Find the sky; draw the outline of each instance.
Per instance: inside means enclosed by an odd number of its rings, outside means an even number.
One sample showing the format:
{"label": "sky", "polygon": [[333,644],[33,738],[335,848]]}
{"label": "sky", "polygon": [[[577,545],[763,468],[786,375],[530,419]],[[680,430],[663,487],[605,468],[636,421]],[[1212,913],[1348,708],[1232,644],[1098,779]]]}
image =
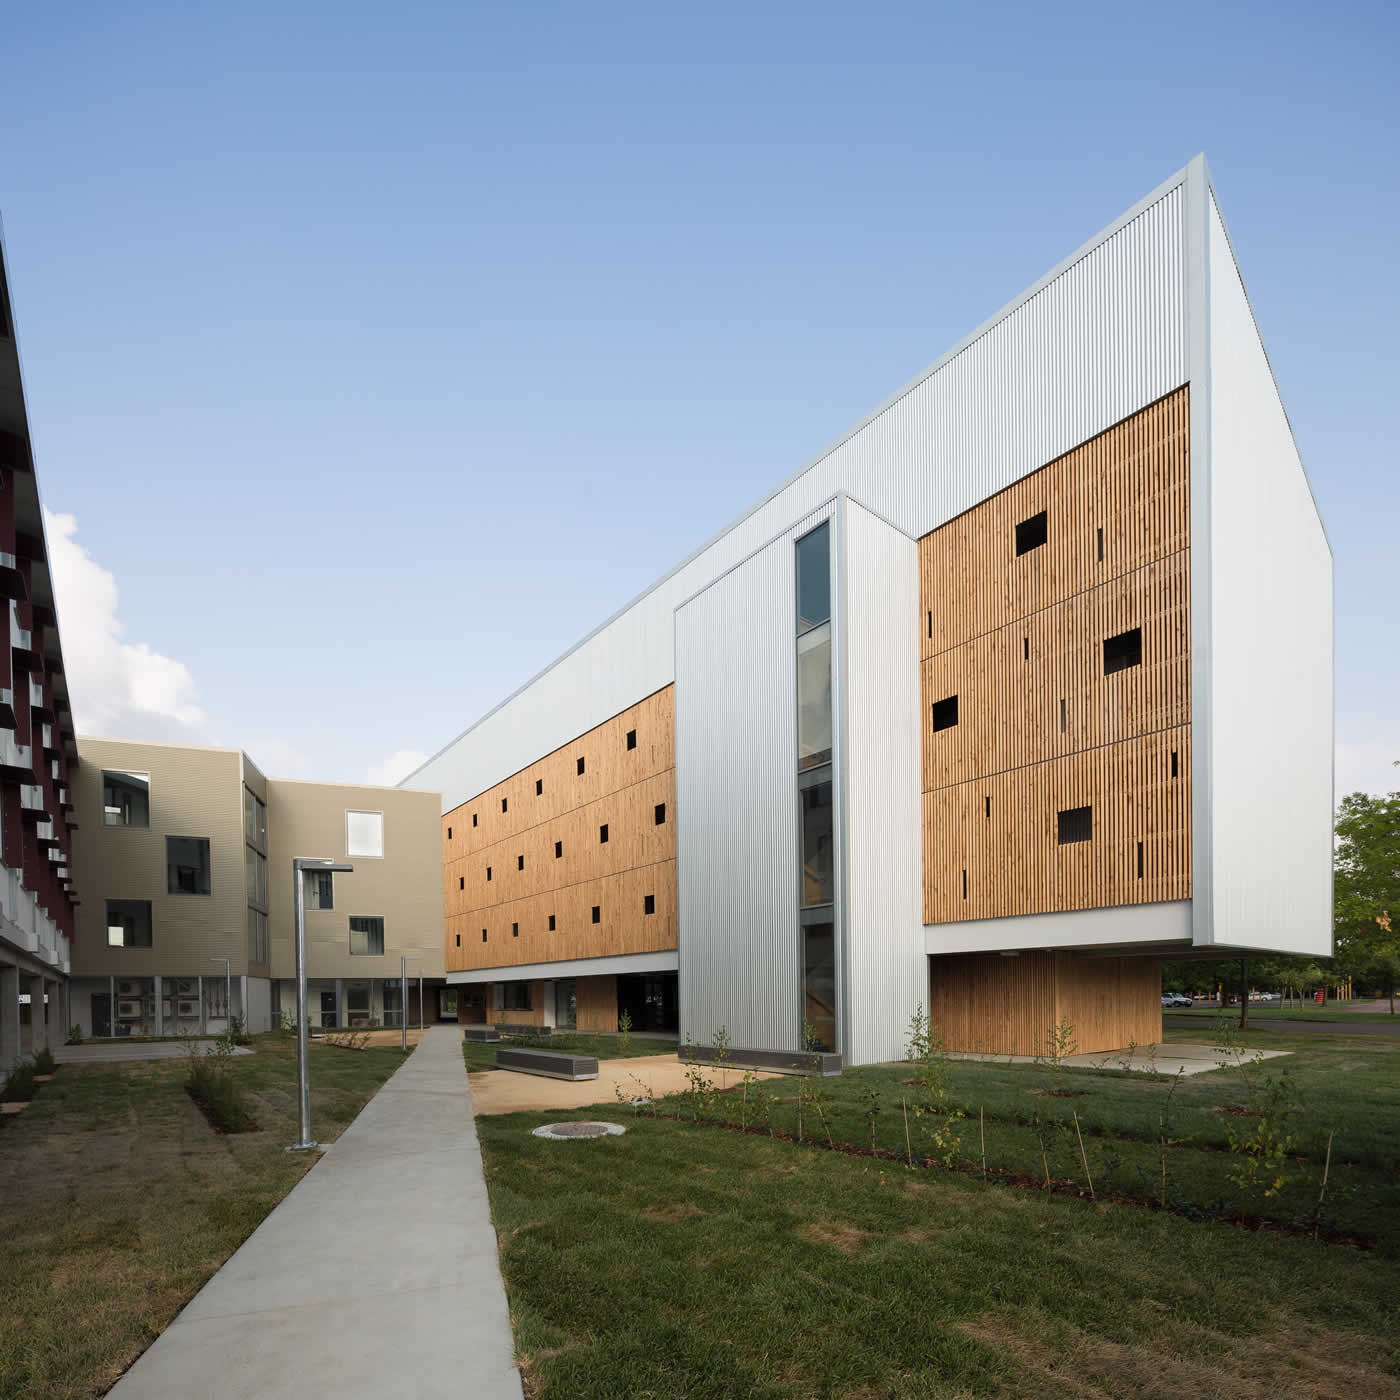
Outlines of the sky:
{"label": "sky", "polygon": [[1397,228],[1400,224],[1400,8],[1382,4],[743,5],[151,4],[74,2],[7,13],[0,59],[0,210],[70,680],[80,732],[244,747],[272,776],[395,782],[753,503],[1202,149],[1336,557],[1338,791],[1400,788],[1400,550]]}

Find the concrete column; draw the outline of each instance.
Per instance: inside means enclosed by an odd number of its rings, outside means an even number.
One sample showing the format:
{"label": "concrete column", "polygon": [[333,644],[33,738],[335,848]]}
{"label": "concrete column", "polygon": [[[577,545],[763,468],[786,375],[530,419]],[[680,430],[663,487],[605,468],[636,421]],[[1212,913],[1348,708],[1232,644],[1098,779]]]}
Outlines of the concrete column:
{"label": "concrete column", "polygon": [[346,1028],[344,986],[344,979],[338,978],[335,981],[335,1007],[336,1029],[342,1029]]}
{"label": "concrete column", "polygon": [[163,978],[158,975],[153,978],[154,996],[155,1034],[158,1037],[164,1034],[163,999]]}
{"label": "concrete column", "polygon": [[20,977],[18,968],[12,965],[0,967],[0,1072],[8,1073],[20,1059]]}
{"label": "concrete column", "polygon": [[197,987],[199,1011],[199,1034],[203,1036],[207,1035],[207,1011],[204,992],[204,975],[197,975]]}
{"label": "concrete column", "polygon": [[245,973],[237,979],[239,988],[239,1015],[244,1019],[245,1031],[250,1029],[248,1022],[248,992],[247,987],[248,979]]}
{"label": "concrete column", "polygon": [[49,1046],[55,1049],[62,1045],[66,1037],[66,1023],[63,1019],[63,1002],[64,984],[57,980],[53,980],[48,985],[48,1009],[47,1038]]}

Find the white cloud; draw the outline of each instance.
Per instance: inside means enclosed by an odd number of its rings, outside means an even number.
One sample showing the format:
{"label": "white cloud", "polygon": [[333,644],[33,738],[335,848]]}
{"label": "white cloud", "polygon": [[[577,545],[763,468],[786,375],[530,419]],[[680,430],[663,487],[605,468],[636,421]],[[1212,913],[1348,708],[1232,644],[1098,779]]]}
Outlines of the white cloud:
{"label": "white cloud", "polygon": [[1400,790],[1400,768],[1393,765],[1400,759],[1400,736],[1358,743],[1338,743],[1336,750],[1335,784],[1337,800],[1354,790],[1380,794]]}
{"label": "white cloud", "polygon": [[303,778],[309,776],[311,767],[309,760],[295,747],[283,740],[273,737],[264,737],[241,743],[243,750],[266,776],[274,778]]}
{"label": "white cloud", "polygon": [[370,767],[365,780],[369,785],[380,786],[395,786],[428,760],[429,755],[420,751],[410,749],[398,750],[378,764]]}
{"label": "white cloud", "polygon": [[[166,738],[197,742],[205,721],[193,675],[183,663],[153,650],[148,644],[123,641],[124,627],[118,616],[119,593],[113,573],[99,565],[75,539],[78,527],[75,516],[43,512],[70,696],[79,732],[136,738]],[[170,733],[171,724],[183,732]]]}

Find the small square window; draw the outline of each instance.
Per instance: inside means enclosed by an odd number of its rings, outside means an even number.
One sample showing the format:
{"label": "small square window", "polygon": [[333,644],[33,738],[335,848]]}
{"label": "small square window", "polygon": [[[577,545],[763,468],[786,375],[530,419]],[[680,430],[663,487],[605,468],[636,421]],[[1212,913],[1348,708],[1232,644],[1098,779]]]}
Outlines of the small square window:
{"label": "small square window", "polygon": [[384,817],[381,811],[357,811],[351,810],[346,812],[346,853],[350,858],[382,859],[384,854]]}
{"label": "small square window", "polygon": [[666,820],[666,803],[661,803],[655,805],[654,812],[654,825],[660,825],[665,824]]}
{"label": "small square window", "polygon": [[524,857],[521,853],[517,858],[517,869],[523,871],[524,867]]}
{"label": "small square window", "polygon": [[363,916],[350,916],[349,921],[349,954],[354,955],[382,956],[384,952],[384,919],[380,916],[367,917]]}
{"label": "small square window", "polygon": [[1108,675],[1140,665],[1142,660],[1142,643],[1141,628],[1137,627],[1106,639],[1103,644],[1103,673]]}
{"label": "small square window", "polygon": [[106,900],[107,946],[117,948],[152,948],[152,906],[150,901]]}
{"label": "small square window", "polygon": [[607,843],[609,839],[609,829],[607,823],[600,825],[600,834],[599,839],[601,844]]}
{"label": "small square window", "polygon": [[1092,810],[1091,805],[1079,808],[1063,810],[1058,813],[1058,844],[1063,845],[1090,841],[1092,837]]}
{"label": "small square window", "polygon": [[644,897],[644,915],[653,915],[655,912],[655,898],[654,894],[649,894]]}
{"label": "small square window", "polygon": [[577,775],[583,775],[585,771],[585,760],[582,756],[577,759]]}
{"label": "small square window", "polygon": [[958,722],[958,698],[956,694],[933,704],[932,709],[932,728],[935,733],[956,726]]}
{"label": "small square window", "polygon": [[592,906],[591,917],[592,924],[596,924],[600,923],[600,906]]}
{"label": "small square window", "polygon": [[543,789],[543,783],[542,779],[536,779],[535,790],[537,796],[542,795]]}
{"label": "small square window", "polygon": [[103,804],[103,825],[142,828],[149,828],[150,794],[150,774],[121,771],[102,771]]}
{"label": "small square window", "polygon": [[519,927],[518,922],[512,922],[512,937],[519,937]]}
{"label": "small square window", "polygon": [[549,931],[556,931],[556,917],[553,913],[548,916],[548,927]]}
{"label": "small square window", "polygon": [[636,730],[632,729],[627,732],[626,739],[626,747],[628,751],[636,749],[637,736]]}
{"label": "small square window", "polygon": [[1047,511],[1042,511],[1037,514],[1019,523],[1015,528],[1015,552],[1018,557],[1046,544],[1048,536],[1047,531]]}
{"label": "small square window", "polygon": [[554,854],[556,859],[562,857],[562,841],[556,841],[554,844]]}

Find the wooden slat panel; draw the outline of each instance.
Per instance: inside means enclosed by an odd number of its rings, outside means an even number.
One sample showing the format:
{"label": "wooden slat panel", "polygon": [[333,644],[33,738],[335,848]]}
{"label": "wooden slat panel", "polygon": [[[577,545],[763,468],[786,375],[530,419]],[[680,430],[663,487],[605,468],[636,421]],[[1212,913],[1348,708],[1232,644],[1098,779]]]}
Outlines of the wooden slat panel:
{"label": "wooden slat panel", "polygon": [[576,1029],[581,1032],[601,1031],[614,1032],[618,1029],[617,980],[615,976],[578,977],[575,984],[576,1002]]}

